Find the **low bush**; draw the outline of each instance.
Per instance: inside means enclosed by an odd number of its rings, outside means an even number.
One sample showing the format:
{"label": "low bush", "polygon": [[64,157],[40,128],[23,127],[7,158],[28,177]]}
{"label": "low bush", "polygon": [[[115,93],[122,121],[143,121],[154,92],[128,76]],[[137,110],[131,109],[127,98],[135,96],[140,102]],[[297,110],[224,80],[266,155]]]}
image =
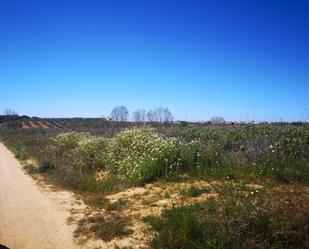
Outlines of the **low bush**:
{"label": "low bush", "polygon": [[89,178],[95,170],[104,169],[106,162],[108,142],[105,138],[97,137],[92,137],[86,134],[73,132],[61,134],[51,140],[51,144],[46,149],[46,158],[55,168],[57,172],[57,179],[64,184],[74,186],[79,186],[83,181],[85,185],[87,181],[90,182]]}
{"label": "low bush", "polygon": [[86,134],[73,132],[61,134],[52,139],[51,143],[46,150],[46,158],[55,168],[57,172],[57,177],[60,182],[74,186],[77,185],[82,189],[86,189],[91,190],[99,187],[91,175],[98,170],[105,170],[112,174],[117,175],[126,181],[135,185],[140,185],[154,180],[160,177],[176,177],[180,174],[186,172],[191,172],[196,170],[205,171],[211,171],[222,164],[222,157],[214,146],[202,147],[200,143],[196,141],[188,143],[178,141],[172,138],[168,138],[160,134],[151,128],[138,128],[130,130],[126,130],[119,133],[111,140],[99,137],[92,137]]}
{"label": "low bush", "polygon": [[308,162],[304,161],[300,159],[297,159],[293,156],[286,157],[282,158],[278,158],[276,154],[274,154],[266,157],[262,163],[261,162],[261,167],[263,167],[264,172],[268,172],[266,174],[272,177],[276,180],[280,182],[288,183],[297,182],[308,182],[309,178],[309,167]]}
{"label": "low bush", "polygon": [[173,179],[183,173],[188,173],[202,177],[211,178],[238,179],[257,180],[266,177],[285,182],[304,181],[309,179],[308,167],[305,160],[291,156],[282,158],[272,146],[263,154],[263,158],[258,163],[247,164],[247,160],[243,162],[236,161],[228,154],[224,154],[221,147],[213,143],[206,145],[197,140],[186,142],[163,136],[152,128],[144,127],[121,131],[113,138],[108,140],[102,137],[93,137],[87,134],[74,132],[61,134],[53,138],[50,144],[47,148],[43,162],[47,162],[56,169],[56,177],[60,183],[76,187],[83,191],[96,191],[103,192],[114,187],[108,182],[97,182],[93,176],[94,172],[100,170],[108,171],[110,175],[116,175],[120,179],[134,185],[139,185],[147,183],[161,177]]}
{"label": "low bush", "polygon": [[216,147],[210,145],[207,147],[201,145],[199,141],[183,142],[161,135],[153,129],[149,128],[138,128],[140,129],[127,130],[119,133],[111,142],[110,163],[110,170],[119,173],[126,179],[135,184],[141,184],[149,182],[160,177],[172,178],[186,172],[203,171],[208,171],[223,165],[223,158]]}
{"label": "low bush", "polygon": [[82,192],[94,192],[105,193],[110,192],[114,190],[119,189],[119,184],[121,184],[121,179],[116,176],[113,176],[108,178],[104,180],[96,180],[93,176],[89,175],[84,180],[80,181],[79,181],[78,185],[75,186],[75,188]]}
{"label": "low bush", "polygon": [[[86,191],[104,191],[109,187],[113,188],[110,184],[106,185],[96,181],[93,172],[101,170],[106,171],[111,175],[115,175],[117,179],[133,185],[141,185],[162,177],[172,179],[177,179],[179,175],[185,173],[205,179],[213,178],[218,179],[260,180],[265,178],[278,180],[284,182],[293,182],[298,181],[305,182],[309,180],[309,131],[308,126],[297,127],[293,126],[251,125],[231,127],[211,127],[191,124],[187,126],[178,125],[158,126],[157,130],[147,127],[136,128],[117,132],[123,127],[132,127],[128,124],[122,125],[108,122],[99,122],[97,128],[104,124],[104,129],[117,128],[106,133],[110,136],[116,133],[111,139],[79,132],[71,132],[59,134],[60,130],[36,129],[18,129],[0,128],[0,137],[14,153],[18,159],[24,160],[30,158],[34,159],[41,165],[39,171],[46,172],[54,168],[53,176],[59,183]],[[89,130],[99,135],[99,130],[92,130],[93,121],[86,122]],[[83,120],[76,120],[77,123]],[[101,134],[105,134],[102,130]]]}
{"label": "low bush", "polygon": [[140,129],[126,130],[117,134],[111,143],[110,160],[111,163],[109,169],[118,173],[131,182],[135,184],[142,184],[153,180],[158,177],[167,176],[180,170],[180,158],[179,160],[180,147],[179,143],[174,139],[164,137],[150,128],[142,128]]}
{"label": "low bush", "polygon": [[30,164],[28,164],[23,167],[25,171],[29,174],[35,174],[48,173],[54,170],[55,169],[53,165],[49,162],[47,161],[43,161],[42,164],[41,164],[37,167]]}

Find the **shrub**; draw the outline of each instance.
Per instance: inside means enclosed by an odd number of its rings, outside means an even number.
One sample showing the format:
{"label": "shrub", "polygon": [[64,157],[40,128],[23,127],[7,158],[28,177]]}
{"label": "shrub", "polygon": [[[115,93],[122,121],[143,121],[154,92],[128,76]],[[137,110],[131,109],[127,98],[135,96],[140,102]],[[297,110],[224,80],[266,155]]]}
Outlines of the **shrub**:
{"label": "shrub", "polygon": [[140,184],[151,181],[157,177],[167,176],[173,173],[178,172],[180,164],[179,155],[180,151],[179,143],[174,139],[164,137],[150,128],[139,128],[141,129],[126,130],[118,134],[111,143],[110,162],[110,170],[120,173],[124,178],[136,184]]}
{"label": "shrub", "polygon": [[79,141],[79,142],[75,152],[80,158],[79,162],[83,168],[89,172],[93,172],[96,170],[104,169],[107,163],[108,144],[108,140],[104,138],[100,137],[87,137]]}
{"label": "shrub", "polygon": [[81,181],[79,181],[78,185],[74,187],[77,187],[79,191],[84,192],[95,192],[106,193],[118,188],[119,187],[120,179],[116,177],[110,177],[106,179],[103,181],[97,181],[92,175],[88,175]]}
{"label": "shrub", "polygon": [[183,170],[188,171],[195,169],[202,163],[202,156],[203,152],[199,143],[195,141],[185,144],[183,143],[180,150],[180,155],[182,167]]}
{"label": "shrub", "polygon": [[52,139],[51,144],[46,150],[48,159],[51,164],[55,166],[57,179],[62,183],[74,186],[78,186],[81,182],[87,180],[89,183],[93,181],[88,181],[88,176],[92,174],[95,170],[100,169],[105,167],[107,154],[108,143],[106,139],[102,138],[91,137],[86,134],[73,132],[71,133],[67,133],[61,134]]}
{"label": "shrub", "polygon": [[67,123],[67,130],[85,131],[110,137],[115,136],[110,140],[96,136],[90,136],[89,133],[73,132],[57,135],[62,130],[56,129],[12,129],[5,127],[0,127],[0,135],[2,140],[15,154],[17,158],[22,160],[30,158],[36,160],[42,168],[38,171],[46,172],[55,167],[53,173],[58,181],[78,188],[83,181],[82,189],[102,189],[95,182],[93,172],[97,170],[106,170],[110,173],[116,174],[118,178],[134,184],[143,184],[154,180],[160,177],[173,177],[185,172],[205,178],[243,179],[248,177],[252,180],[261,179],[265,177],[287,182],[300,181],[308,181],[309,145],[309,130],[307,125],[297,127],[290,125],[282,126],[266,125],[222,126],[215,127],[199,124],[163,126],[159,124],[153,124],[157,130],[150,128],[136,128],[119,132],[122,128],[134,127],[128,123],[110,122],[92,119],[86,120],[81,119],[71,120],[50,120],[49,123],[58,122]]}
{"label": "shrub", "polygon": [[309,178],[309,168],[307,162],[299,159],[297,159],[293,156],[291,156],[283,158],[278,158],[276,154],[272,154],[274,155],[268,155],[261,164],[263,165],[261,165],[268,175],[272,177],[276,180],[282,182],[288,183],[295,182],[308,182]]}
{"label": "shrub", "polygon": [[44,173],[54,170],[54,165],[50,162],[46,160],[43,160],[40,164],[38,168],[39,173]]}

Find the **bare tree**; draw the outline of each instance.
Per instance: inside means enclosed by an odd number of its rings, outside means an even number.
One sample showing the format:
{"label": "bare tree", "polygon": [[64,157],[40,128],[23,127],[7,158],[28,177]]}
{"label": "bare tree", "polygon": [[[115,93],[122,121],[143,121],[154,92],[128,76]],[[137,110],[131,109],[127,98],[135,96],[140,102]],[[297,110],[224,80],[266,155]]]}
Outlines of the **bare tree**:
{"label": "bare tree", "polygon": [[154,112],[151,110],[147,112],[147,120],[150,122],[156,122]]}
{"label": "bare tree", "polygon": [[135,110],[132,114],[132,120],[136,122],[144,122],[146,117],[146,111],[142,109],[137,109],[139,110]]}
{"label": "bare tree", "polygon": [[148,112],[147,115],[148,121],[151,122],[158,122],[162,123],[167,122],[172,122],[173,118],[172,114],[171,113],[168,108],[158,107],[160,108],[157,108]]}
{"label": "bare tree", "polygon": [[6,108],[4,111],[4,115],[7,116],[17,116],[18,114],[19,113],[15,110],[11,108]]}
{"label": "bare tree", "polygon": [[164,117],[164,108],[160,107],[158,109],[157,107],[154,111],[156,122],[158,122],[163,123]]}
{"label": "bare tree", "polygon": [[111,119],[114,121],[121,121],[119,122],[127,121],[128,119],[129,113],[128,109],[124,106],[117,106],[116,108],[115,106],[111,112]]}
{"label": "bare tree", "polygon": [[225,124],[225,119],[223,117],[215,116],[216,117],[212,117],[210,120],[211,123],[214,124]]}
{"label": "bare tree", "polygon": [[163,114],[163,120],[165,123],[169,123],[173,121],[173,116],[169,109],[167,108],[165,108]]}

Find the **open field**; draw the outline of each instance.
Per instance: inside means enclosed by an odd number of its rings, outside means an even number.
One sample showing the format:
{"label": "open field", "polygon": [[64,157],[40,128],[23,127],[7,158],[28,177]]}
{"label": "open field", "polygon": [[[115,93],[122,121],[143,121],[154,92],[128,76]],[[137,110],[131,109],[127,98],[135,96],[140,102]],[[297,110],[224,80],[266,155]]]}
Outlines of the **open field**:
{"label": "open field", "polygon": [[154,0],[0,0],[0,249],[309,249],[309,0],[284,1],[276,0]]}
{"label": "open field", "polygon": [[309,244],[309,125],[217,125],[186,123],[171,124],[114,122],[98,119],[35,119],[13,121],[0,128],[0,139],[15,155],[22,163],[26,172],[33,176],[41,186],[50,185],[62,190],[73,192],[84,208],[78,211],[72,209],[67,221],[70,228],[74,230],[74,241],[85,245],[91,241],[96,241],[97,248],[267,248],[308,248]]}

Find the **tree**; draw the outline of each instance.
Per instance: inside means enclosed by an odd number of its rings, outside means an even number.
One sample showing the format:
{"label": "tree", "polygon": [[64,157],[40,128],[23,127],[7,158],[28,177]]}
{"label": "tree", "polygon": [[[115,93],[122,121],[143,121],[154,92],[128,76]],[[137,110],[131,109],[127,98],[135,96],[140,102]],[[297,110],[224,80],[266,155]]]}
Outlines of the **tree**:
{"label": "tree", "polygon": [[212,117],[210,120],[211,123],[214,124],[225,124],[225,119],[223,117],[215,116],[216,117]]}
{"label": "tree", "polygon": [[158,122],[163,123],[164,117],[164,108],[160,107],[158,109],[157,107],[154,111],[156,122]]}
{"label": "tree", "polygon": [[137,109],[139,110],[135,110],[132,114],[132,120],[136,122],[144,122],[146,117],[146,111],[142,109]]}
{"label": "tree", "polygon": [[154,112],[151,110],[147,112],[147,118],[148,122],[155,122],[156,121],[155,118]]}
{"label": "tree", "polygon": [[170,112],[168,108],[165,108],[163,112],[163,120],[165,123],[169,123],[173,121],[173,116],[171,112]]}
{"label": "tree", "polygon": [[4,111],[4,115],[7,116],[17,116],[18,114],[19,113],[15,110],[10,108],[6,108]]}
{"label": "tree", "polygon": [[171,113],[168,108],[164,108],[161,107],[157,108],[148,112],[147,115],[148,121],[151,122],[156,122],[165,123],[172,122],[173,118],[172,114]]}
{"label": "tree", "polygon": [[121,121],[119,122],[127,121],[128,119],[129,113],[128,109],[124,106],[117,106],[116,108],[115,106],[111,112],[111,119],[114,121]]}

